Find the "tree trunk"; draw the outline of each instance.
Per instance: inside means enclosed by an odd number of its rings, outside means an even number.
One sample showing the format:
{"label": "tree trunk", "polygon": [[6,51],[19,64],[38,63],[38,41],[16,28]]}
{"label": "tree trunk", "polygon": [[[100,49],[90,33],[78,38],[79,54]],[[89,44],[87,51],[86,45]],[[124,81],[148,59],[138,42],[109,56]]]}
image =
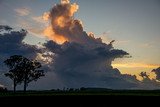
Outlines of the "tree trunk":
{"label": "tree trunk", "polygon": [[14,94],[16,91],[16,83],[14,79],[14,85],[13,83],[14,87],[13,85],[14,89]]}
{"label": "tree trunk", "polygon": [[26,78],[24,81],[24,92],[26,92],[27,84]]}

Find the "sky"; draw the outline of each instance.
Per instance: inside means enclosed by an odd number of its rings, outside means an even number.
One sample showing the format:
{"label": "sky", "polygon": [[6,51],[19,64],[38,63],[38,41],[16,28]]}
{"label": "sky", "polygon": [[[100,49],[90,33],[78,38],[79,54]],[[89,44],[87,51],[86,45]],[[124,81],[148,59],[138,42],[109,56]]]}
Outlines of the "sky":
{"label": "sky", "polygon": [[[122,49],[127,52],[133,57],[129,58],[118,58],[114,60],[112,64],[114,68],[118,68],[122,74],[134,74],[138,75],[141,71],[149,72],[153,69],[158,68],[160,65],[159,59],[160,59],[160,16],[160,0],[71,0],[72,3],[77,3],[79,6],[79,10],[75,13],[74,18],[80,20],[83,24],[84,31],[88,33],[90,32],[94,33],[95,38],[101,37],[104,43],[109,43],[113,40],[115,40],[115,43],[113,43],[114,48],[118,49]],[[48,22],[40,19],[44,14],[46,12],[50,11],[53,6],[59,2],[59,0],[4,0],[0,0],[0,25],[8,25],[17,29],[22,28],[26,29],[30,32],[23,42],[30,44],[36,44],[40,42],[44,43],[44,42],[49,39],[39,32],[45,27],[48,26]]]}

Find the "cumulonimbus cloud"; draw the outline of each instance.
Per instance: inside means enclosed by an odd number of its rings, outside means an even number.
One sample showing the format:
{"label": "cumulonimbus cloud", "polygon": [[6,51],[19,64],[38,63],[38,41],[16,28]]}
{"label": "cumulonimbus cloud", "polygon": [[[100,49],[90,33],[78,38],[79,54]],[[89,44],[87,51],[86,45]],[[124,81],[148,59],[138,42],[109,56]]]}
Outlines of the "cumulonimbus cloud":
{"label": "cumulonimbus cloud", "polygon": [[[43,48],[41,49],[34,45],[30,45],[23,42],[23,40],[26,36],[27,32],[24,30],[18,31],[14,31],[11,27],[7,26],[0,26],[0,32],[6,32],[4,33],[0,33],[0,42],[4,46],[0,45],[0,65],[2,65],[3,61],[10,56],[16,54],[20,54],[30,58],[36,58],[40,55],[39,61],[42,61],[43,57],[45,59],[44,62],[43,67],[45,71],[48,71],[45,78],[41,80],[36,84],[39,89],[46,89],[54,87],[55,88],[65,87],[69,88],[92,87],[99,87],[115,89],[139,89],[148,88],[148,82],[142,82],[137,80],[136,76],[125,74],[121,74],[119,70],[112,67],[112,62],[117,58],[130,57],[129,53],[123,50],[113,48],[114,41],[111,41],[109,44],[103,43],[101,38],[96,38],[93,33],[88,34],[88,33],[84,31],[83,25],[81,21],[74,18],[74,14],[78,11],[79,7],[76,3],[71,4],[69,0],[61,0],[61,3],[54,5],[50,12],[46,12],[43,16],[43,19],[50,22],[50,26],[47,27],[44,31],[44,33],[50,40],[43,44]],[[150,81],[149,83],[150,89],[160,88],[160,85],[155,81]],[[5,79],[0,79],[1,83],[7,84]],[[153,71],[157,74],[157,79],[159,79],[158,73],[157,69]],[[30,85],[31,89],[36,89],[33,84]],[[47,59],[49,59],[49,62],[45,61]],[[4,69],[2,66],[0,70]]]}
{"label": "cumulonimbus cloud", "polygon": [[74,14],[78,11],[79,7],[76,3],[71,4],[69,0],[62,0],[60,4],[58,4],[54,5],[50,12],[48,13],[50,21],[51,22],[49,27],[44,30],[46,34],[51,40],[46,43],[44,43],[44,46],[50,51],[54,53],[54,59],[52,63],[50,65],[53,70],[57,76],[57,77],[61,79],[62,83],[67,87],[95,87],[118,88],[132,88],[136,86],[138,80],[137,80],[130,75],[122,75],[118,69],[114,69],[111,64],[114,59],[119,58],[128,57],[129,55],[130,54],[122,50],[114,49],[113,45],[112,45],[114,41],[111,41],[109,44],[103,43],[101,38],[95,38],[93,32],[92,34],[88,34],[88,33],[84,31],[82,23],[80,20],[74,18]]}

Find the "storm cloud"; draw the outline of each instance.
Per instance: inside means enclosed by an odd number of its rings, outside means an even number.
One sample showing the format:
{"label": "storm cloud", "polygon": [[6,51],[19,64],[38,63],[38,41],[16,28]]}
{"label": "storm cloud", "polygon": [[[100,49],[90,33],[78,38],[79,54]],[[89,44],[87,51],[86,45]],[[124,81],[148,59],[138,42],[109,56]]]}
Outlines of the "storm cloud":
{"label": "storm cloud", "polygon": [[60,78],[65,87],[72,87],[76,88],[85,87],[100,87],[118,89],[133,88],[137,86],[138,81],[135,76],[127,75],[122,75],[118,69],[114,69],[111,64],[117,58],[119,58],[130,57],[129,53],[125,51],[117,49],[114,49],[113,45],[114,41],[111,41],[109,44],[103,43],[101,38],[95,38],[94,34],[89,34],[83,30],[83,26],[81,21],[77,19],[74,18],[74,14],[78,11],[79,7],[76,3],[70,3],[70,1],[62,0],[60,4],[55,4],[49,13],[49,19],[51,23],[49,27],[44,30],[47,31],[48,36],[51,40],[46,43],[44,43],[44,47],[49,51],[55,54],[52,62],[49,65],[53,70],[58,78]]}
{"label": "storm cloud", "polygon": [[13,31],[12,28],[8,27],[10,26],[5,26],[1,25],[0,31],[1,30],[2,33],[3,31],[5,32],[0,34],[0,43],[3,45],[0,45],[0,55],[3,55],[3,57],[5,56],[9,56],[15,54],[21,54],[27,57],[33,58],[37,56],[36,55],[38,51],[38,50],[37,46],[33,45],[30,45],[23,42],[23,40],[26,36],[27,35],[27,31],[23,30],[23,29],[19,31]]}
{"label": "storm cloud", "polygon": [[8,79],[3,77],[5,76],[2,74],[4,73],[8,70],[7,69],[3,62],[5,60],[11,56],[14,55],[22,55],[26,57],[31,59],[35,59],[37,57],[37,53],[41,52],[40,51],[37,46],[33,45],[30,45],[23,42],[24,39],[27,35],[27,31],[22,29],[23,30],[17,31],[16,31],[12,28],[8,26],[4,25],[0,25],[0,44],[1,42],[0,49],[0,82],[5,84],[5,85],[9,84],[8,81]]}
{"label": "storm cloud", "polygon": [[156,74],[156,78],[159,82],[160,80],[160,67],[151,71],[154,72]]}
{"label": "storm cloud", "polygon": [[[15,31],[12,27],[0,25],[0,43],[4,45],[0,45],[0,71],[2,72],[6,71],[6,67],[3,65],[3,61],[10,56],[15,54],[22,55],[26,57],[34,59],[38,59],[38,61],[42,62],[43,68],[47,72],[45,77],[35,83],[32,83],[29,87],[29,89],[41,89],[64,88],[62,87],[70,88],[93,87],[107,88],[114,89],[148,89],[160,87],[160,86],[155,80],[145,81],[139,81],[136,76],[126,74],[122,74],[117,68],[112,68],[112,63],[115,59],[120,58],[126,58],[131,57],[129,53],[123,50],[114,48],[113,43],[115,42],[114,40],[107,44],[103,42],[101,38],[96,38],[93,33],[88,33],[84,30],[83,26],[82,21],[74,18],[74,14],[78,11],[79,7],[76,3],[72,3],[68,0],[61,0],[61,3],[54,5],[49,12],[44,12],[43,18],[46,22],[47,19],[51,24],[46,28],[44,30],[44,36],[48,37],[49,41],[43,44],[42,48],[38,48],[38,46],[34,45],[30,45],[23,42],[24,38],[28,35],[26,30]],[[0,82],[4,84],[8,84],[6,79],[0,77]],[[157,75],[157,80],[159,80],[159,70],[155,69],[157,70],[153,70]],[[144,74],[141,75],[145,76]],[[153,85],[156,84],[156,86]]]}

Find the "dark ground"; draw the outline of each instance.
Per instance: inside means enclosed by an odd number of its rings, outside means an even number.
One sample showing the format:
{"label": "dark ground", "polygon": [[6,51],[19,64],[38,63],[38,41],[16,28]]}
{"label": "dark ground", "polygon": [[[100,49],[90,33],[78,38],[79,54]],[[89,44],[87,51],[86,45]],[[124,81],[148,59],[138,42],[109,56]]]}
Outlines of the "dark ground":
{"label": "dark ground", "polygon": [[38,105],[45,107],[51,106],[56,107],[64,107],[64,105],[67,107],[73,106],[74,107],[86,107],[84,106],[90,107],[94,106],[99,107],[110,107],[110,105],[113,106],[125,106],[129,107],[131,106],[149,105],[154,106],[155,102],[159,102],[160,90],[118,90],[98,89],[93,89],[75,90],[71,89],[67,91],[56,90],[42,91],[27,91],[25,94],[23,91],[19,91],[15,93],[12,92],[14,91],[0,92],[0,104],[2,105],[6,105],[25,106],[31,106],[33,105],[37,107]]}
{"label": "dark ground", "polygon": [[89,89],[85,89],[87,90],[70,90],[66,91],[58,90],[40,91],[28,91],[25,93],[22,91],[18,91],[15,93],[11,92],[13,91],[0,92],[0,97],[20,97],[25,96],[23,97],[27,96],[25,97],[34,96],[32,97],[37,96],[96,96],[94,95],[103,96],[160,96],[160,90],[109,90],[105,89],[107,90]]}

